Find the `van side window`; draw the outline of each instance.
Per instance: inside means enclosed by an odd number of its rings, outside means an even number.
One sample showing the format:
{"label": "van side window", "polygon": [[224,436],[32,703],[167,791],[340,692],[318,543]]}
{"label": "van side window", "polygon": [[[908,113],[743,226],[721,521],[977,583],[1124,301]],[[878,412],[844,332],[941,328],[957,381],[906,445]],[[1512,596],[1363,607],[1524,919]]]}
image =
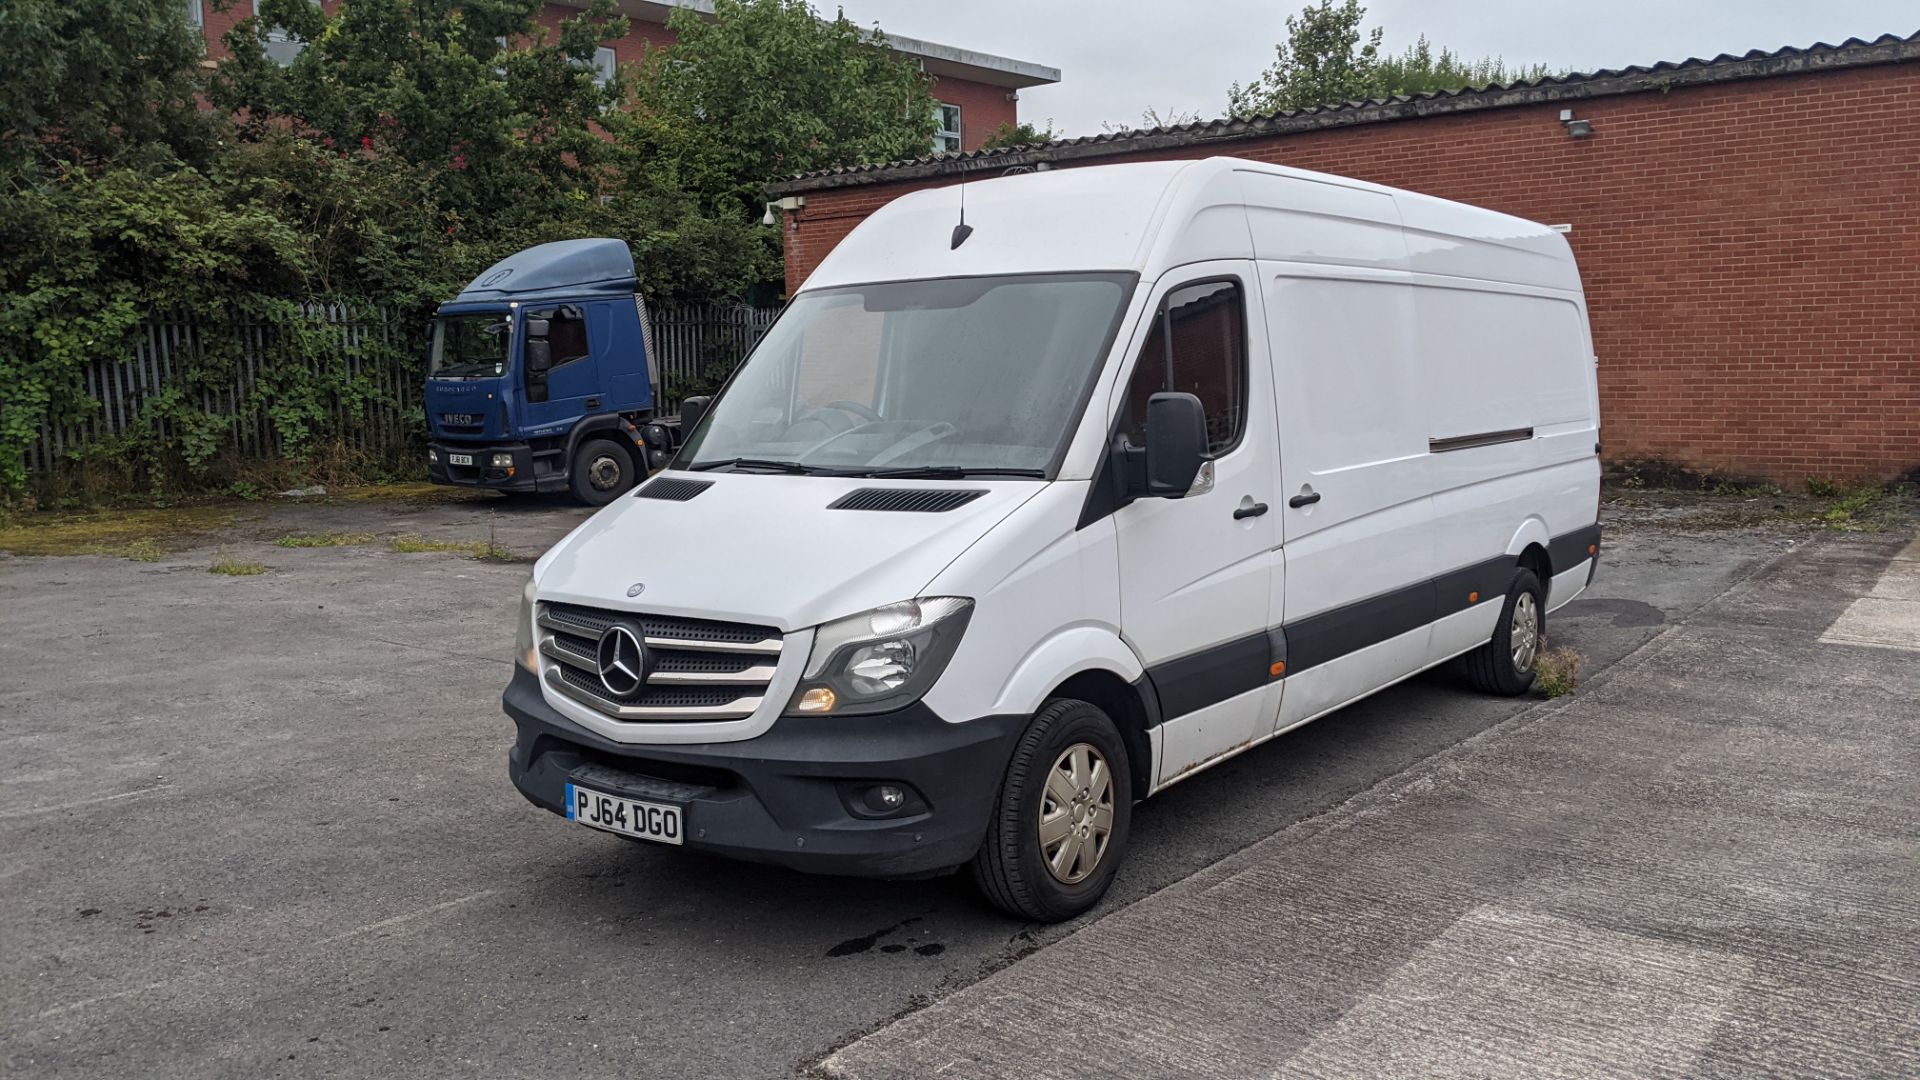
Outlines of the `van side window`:
{"label": "van side window", "polygon": [[552,366],[557,367],[590,355],[587,332],[586,321],[580,309],[570,306],[563,306],[554,311],[542,314],[537,313],[532,317],[545,317],[548,321],[547,339],[550,344]]}
{"label": "van side window", "polygon": [[1242,288],[1233,281],[1213,281],[1183,287],[1168,294],[1155,321],[1133,373],[1119,427],[1134,446],[1145,446],[1145,406],[1153,393],[1172,391],[1195,394],[1203,405],[1207,423],[1209,453],[1219,455],[1237,444],[1244,424],[1246,405],[1246,366],[1245,313]]}

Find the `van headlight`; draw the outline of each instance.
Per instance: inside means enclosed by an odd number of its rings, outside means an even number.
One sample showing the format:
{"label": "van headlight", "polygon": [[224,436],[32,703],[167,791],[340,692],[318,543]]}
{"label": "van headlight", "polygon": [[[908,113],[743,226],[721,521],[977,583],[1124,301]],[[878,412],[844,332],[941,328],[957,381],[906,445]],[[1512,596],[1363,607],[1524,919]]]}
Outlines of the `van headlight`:
{"label": "van headlight", "polygon": [[519,666],[531,673],[538,674],[538,663],[533,628],[533,614],[535,599],[535,582],[531,575],[523,587],[517,625],[515,659]]}
{"label": "van headlight", "polygon": [[817,630],[802,681],[787,712],[804,715],[876,713],[901,708],[918,700],[933,685],[951,658],[973,610],[972,600],[953,597],[928,597],[889,605],[823,625]]}

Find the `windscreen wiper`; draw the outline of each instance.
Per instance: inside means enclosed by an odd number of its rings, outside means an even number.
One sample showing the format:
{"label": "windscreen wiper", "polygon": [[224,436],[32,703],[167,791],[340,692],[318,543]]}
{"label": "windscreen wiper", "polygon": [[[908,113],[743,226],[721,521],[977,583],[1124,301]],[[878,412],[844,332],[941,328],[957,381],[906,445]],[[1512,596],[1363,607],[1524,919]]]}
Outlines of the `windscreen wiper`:
{"label": "windscreen wiper", "polygon": [[933,479],[987,477],[1003,477],[1046,478],[1045,470],[1026,468],[1001,468],[991,467],[975,468],[952,465],[930,465],[865,471],[858,474],[870,478],[896,478],[903,479],[916,478]]}
{"label": "windscreen wiper", "polygon": [[730,468],[744,471],[753,470],[801,475],[829,471],[795,461],[741,457],[695,462],[688,467],[693,471],[706,471],[725,468]]}

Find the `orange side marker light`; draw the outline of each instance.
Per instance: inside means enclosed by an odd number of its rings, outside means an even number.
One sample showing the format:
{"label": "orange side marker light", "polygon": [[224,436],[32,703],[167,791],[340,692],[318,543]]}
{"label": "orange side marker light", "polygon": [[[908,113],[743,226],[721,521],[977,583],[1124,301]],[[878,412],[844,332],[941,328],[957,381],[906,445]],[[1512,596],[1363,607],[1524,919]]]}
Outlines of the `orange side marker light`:
{"label": "orange side marker light", "polygon": [[1271,664],[1269,669],[1270,677],[1281,677],[1285,674],[1286,665],[1284,661],[1276,661]]}
{"label": "orange side marker light", "polygon": [[1479,598],[1479,593],[1475,591],[1469,593],[1469,603],[1477,603]]}

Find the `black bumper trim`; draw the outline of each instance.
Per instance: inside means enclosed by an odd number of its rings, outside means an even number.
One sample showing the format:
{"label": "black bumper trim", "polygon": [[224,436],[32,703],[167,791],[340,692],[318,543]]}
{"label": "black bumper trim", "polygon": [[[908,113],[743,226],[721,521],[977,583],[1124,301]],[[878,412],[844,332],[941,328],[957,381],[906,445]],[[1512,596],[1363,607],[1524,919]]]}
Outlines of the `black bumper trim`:
{"label": "black bumper trim", "polygon": [[[567,477],[562,473],[536,475],[533,450],[526,443],[474,444],[449,443],[437,441],[429,441],[429,447],[437,453],[438,459],[429,461],[429,480],[434,483],[516,493],[553,493],[567,490]],[[474,454],[477,460],[488,459],[496,453],[512,453],[514,462],[511,476],[488,465],[454,466],[446,460],[449,453]]]}
{"label": "black bumper trim", "polygon": [[[546,703],[535,676],[518,667],[503,697],[503,708],[519,730],[509,756],[509,776],[528,801],[561,815],[568,780],[685,807],[686,847],[809,872],[876,877],[917,877],[959,866],[972,858],[982,841],[1014,742],[1030,720],[1025,716],[991,716],[950,724],[921,704],[887,714],[843,717],[782,717],[763,735],[736,742],[669,745],[617,743],[574,723]],[[906,817],[872,818],[849,812],[847,792],[868,782],[904,782],[923,798]]]}

